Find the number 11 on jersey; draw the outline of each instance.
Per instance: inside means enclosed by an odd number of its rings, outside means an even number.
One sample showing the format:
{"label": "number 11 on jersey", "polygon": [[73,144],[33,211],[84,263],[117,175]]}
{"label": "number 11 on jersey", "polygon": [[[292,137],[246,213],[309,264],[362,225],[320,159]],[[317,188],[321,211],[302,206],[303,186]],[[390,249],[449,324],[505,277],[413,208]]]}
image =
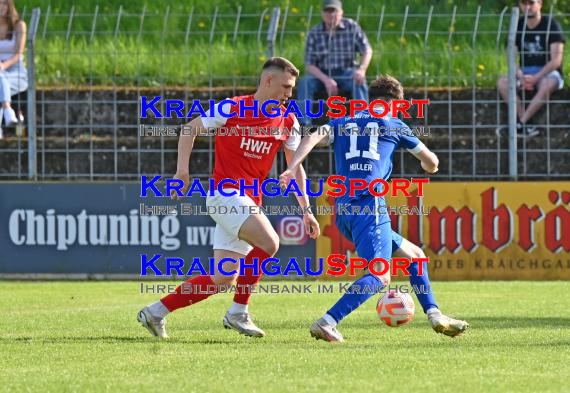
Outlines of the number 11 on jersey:
{"label": "number 11 on jersey", "polygon": [[[357,139],[359,135],[359,132],[350,134],[350,146],[349,151],[345,153],[345,157],[347,160],[358,157],[361,157],[374,160],[380,160],[380,155],[377,150],[379,136],[377,130],[378,128],[377,123],[371,122],[366,125],[366,126],[370,131],[368,150],[361,151],[357,149]],[[347,123],[346,128],[351,130],[356,129],[359,131],[356,123]]]}

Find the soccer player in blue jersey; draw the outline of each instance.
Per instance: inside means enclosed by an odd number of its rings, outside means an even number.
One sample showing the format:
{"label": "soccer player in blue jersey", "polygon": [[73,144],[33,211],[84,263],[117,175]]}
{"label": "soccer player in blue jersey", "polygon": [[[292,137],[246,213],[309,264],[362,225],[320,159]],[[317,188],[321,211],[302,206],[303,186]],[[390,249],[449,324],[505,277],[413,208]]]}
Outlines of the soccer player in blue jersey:
{"label": "soccer player in blue jersey", "polygon": [[[333,144],[336,169],[336,174],[351,179],[364,179],[368,184],[378,177],[387,180],[391,177],[394,153],[398,147],[403,147],[420,160],[422,168],[429,173],[437,173],[439,160],[417,137],[412,135],[409,128],[397,118],[388,115],[382,118],[374,117],[367,111],[361,111],[356,116],[335,119],[311,135],[304,138],[285,172],[280,176],[280,181],[283,186],[287,185],[300,164],[316,144],[323,143]],[[425,257],[423,251],[391,229],[389,216],[385,214],[378,214],[378,207],[387,205],[383,197],[376,197],[365,190],[357,190],[355,196],[350,197],[348,192],[344,195],[336,198],[336,204],[348,204],[361,207],[360,212],[367,207],[376,214],[352,215],[336,215],[336,224],[342,234],[354,243],[359,256],[369,261],[375,258],[390,259],[392,255],[409,259]],[[419,275],[418,262],[414,262],[408,269],[411,284],[421,288],[430,288],[429,293],[416,293],[430,324],[436,332],[451,336],[456,336],[464,332],[469,326],[467,322],[453,319],[442,314],[437,306],[427,273],[427,263],[423,262],[423,275]],[[343,337],[336,327],[345,317],[374,295],[373,291],[354,291],[350,289],[326,313],[311,326],[310,331],[313,337],[331,342],[343,342]],[[370,84],[369,92],[371,101],[378,99],[385,100],[391,107],[391,100],[403,100],[403,87],[395,78],[388,76],[380,76]],[[390,285],[390,272],[382,276],[378,276],[368,273],[354,282],[352,287],[365,288],[373,288]],[[356,129],[357,132],[338,132],[343,127],[347,129]],[[384,110],[380,106],[379,113]]]}

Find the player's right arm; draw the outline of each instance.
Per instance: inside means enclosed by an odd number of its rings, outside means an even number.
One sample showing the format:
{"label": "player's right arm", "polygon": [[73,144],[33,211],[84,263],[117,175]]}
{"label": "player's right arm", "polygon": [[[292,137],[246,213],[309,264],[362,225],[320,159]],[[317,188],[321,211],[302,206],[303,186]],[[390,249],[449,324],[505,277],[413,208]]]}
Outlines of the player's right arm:
{"label": "player's right arm", "polygon": [[[178,179],[183,181],[182,194],[186,195],[190,184],[189,165],[190,158],[196,136],[201,135],[208,135],[208,128],[215,128],[220,127],[226,124],[227,118],[221,115],[220,110],[217,108],[218,104],[215,104],[216,108],[208,109],[206,117],[199,116],[189,122],[185,127],[190,129],[190,133],[185,133],[181,132],[178,145],[178,150],[177,171],[172,179]],[[171,199],[176,200],[184,198],[178,195],[174,189],[171,193]],[[224,105],[223,112],[228,114],[231,107],[229,103]],[[210,117],[210,110],[214,109],[214,114]]]}
{"label": "player's right arm", "polygon": [[299,146],[295,152],[289,163],[287,170],[282,173],[279,178],[281,187],[285,187],[289,184],[290,180],[294,179],[297,172],[302,162],[317,144],[322,144],[326,140],[330,139],[330,135],[333,131],[333,127],[329,125],[320,127],[312,134],[303,138]]}
{"label": "player's right arm", "polygon": [[[195,139],[197,135],[207,128],[205,128],[201,117],[199,116],[189,122],[184,128],[190,127],[191,132],[187,134],[181,132],[178,145],[178,156],[176,173],[173,177],[173,179],[183,180],[184,185],[181,192],[185,195],[187,193],[190,183],[189,178],[189,162]],[[171,199],[178,200],[183,198],[177,194],[175,190],[171,190]]]}
{"label": "player's right arm", "polygon": [[[402,133],[399,137],[399,144],[405,148],[421,162],[421,167],[427,172],[432,174],[438,171],[439,160],[435,153],[431,151],[414,135],[410,132]],[[398,119],[392,119],[400,128],[400,130],[410,130],[410,128]]]}

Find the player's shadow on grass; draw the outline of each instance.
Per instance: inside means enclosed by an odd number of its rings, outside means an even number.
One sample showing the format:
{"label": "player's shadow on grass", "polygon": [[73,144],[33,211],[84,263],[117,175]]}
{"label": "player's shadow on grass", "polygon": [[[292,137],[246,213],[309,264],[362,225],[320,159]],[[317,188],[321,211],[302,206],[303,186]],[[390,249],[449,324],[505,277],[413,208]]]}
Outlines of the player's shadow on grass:
{"label": "player's shadow on grass", "polygon": [[488,329],[505,329],[528,328],[570,328],[570,318],[566,317],[511,317],[507,316],[495,317],[474,317],[465,317],[470,324],[472,328],[476,328],[478,326]]}
{"label": "player's shadow on grass", "polygon": [[[483,328],[484,329],[498,329],[537,328],[570,328],[570,318],[566,317],[523,317],[519,316],[515,317],[506,316],[488,317],[461,315],[455,315],[456,318],[466,320],[470,325],[471,329]],[[341,328],[371,328],[373,323],[384,324],[375,318],[369,319],[362,319],[352,320],[348,319],[341,324]],[[423,329],[429,326],[427,320],[423,314],[421,315],[416,314],[414,320],[408,328],[419,329]]]}
{"label": "player's shadow on grass", "polygon": [[4,338],[0,338],[0,342],[14,342],[37,343],[50,343],[54,344],[61,343],[78,343],[101,342],[118,343],[116,342],[134,343],[138,342],[143,343],[153,339],[152,337],[147,338],[143,337],[121,336],[107,336],[87,337],[89,336],[71,337],[66,336],[58,337],[29,337]]}
{"label": "player's shadow on grass", "polygon": [[[67,344],[90,343],[141,343],[145,344],[154,343],[185,344],[198,344],[225,345],[238,343],[234,335],[225,339],[221,339],[197,337],[172,337],[166,340],[162,340],[155,337],[112,336],[107,336],[89,337],[85,336],[75,337],[32,337],[28,336],[8,338],[10,337],[0,337],[0,343],[12,343],[17,342],[29,344]],[[254,340],[258,342],[261,340]]]}

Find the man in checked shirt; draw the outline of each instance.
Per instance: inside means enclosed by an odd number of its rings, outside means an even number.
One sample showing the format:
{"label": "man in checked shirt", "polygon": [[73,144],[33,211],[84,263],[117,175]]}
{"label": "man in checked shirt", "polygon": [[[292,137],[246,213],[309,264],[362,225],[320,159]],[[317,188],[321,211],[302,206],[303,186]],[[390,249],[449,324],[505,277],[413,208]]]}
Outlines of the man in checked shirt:
{"label": "man in checked shirt", "polygon": [[[304,100],[312,100],[316,92],[326,90],[329,96],[336,95],[341,90],[352,92],[352,98],[368,101],[368,89],[365,75],[372,56],[372,49],[365,34],[361,28],[353,19],[343,18],[342,2],[338,0],[324,0],[321,14],[323,22],[312,28],[307,37],[305,52],[305,68],[308,74],[299,81],[298,92],[299,108],[304,116],[298,119],[301,125],[312,126],[311,118],[306,116]],[[356,64],[356,53],[361,53],[360,65]]]}

